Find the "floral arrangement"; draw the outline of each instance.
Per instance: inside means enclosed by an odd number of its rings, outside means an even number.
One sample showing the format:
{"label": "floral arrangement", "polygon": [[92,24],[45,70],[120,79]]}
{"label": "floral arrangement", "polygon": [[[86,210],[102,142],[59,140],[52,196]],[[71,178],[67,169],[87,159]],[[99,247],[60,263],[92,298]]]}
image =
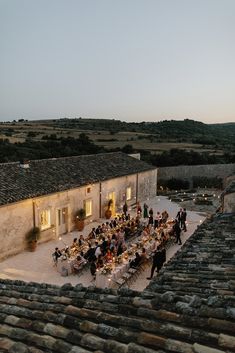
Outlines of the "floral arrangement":
{"label": "floral arrangement", "polygon": [[104,275],[106,275],[111,274],[112,270],[112,264],[105,264],[103,268],[102,268],[100,273]]}

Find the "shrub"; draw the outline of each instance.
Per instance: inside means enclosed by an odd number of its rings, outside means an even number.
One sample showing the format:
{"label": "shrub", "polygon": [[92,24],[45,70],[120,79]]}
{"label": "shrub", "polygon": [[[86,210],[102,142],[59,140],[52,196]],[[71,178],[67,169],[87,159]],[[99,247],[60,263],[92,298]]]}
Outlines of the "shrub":
{"label": "shrub", "polygon": [[170,190],[175,190],[188,189],[189,187],[189,182],[187,180],[172,178],[168,180],[159,180],[158,185],[158,187],[162,186],[164,188],[168,188]]}
{"label": "shrub", "polygon": [[34,227],[30,229],[26,234],[25,238],[28,243],[33,242],[37,242],[40,238],[41,232],[39,227]]}
{"label": "shrub", "polygon": [[204,188],[204,187],[211,188],[215,188],[222,189],[222,178],[214,177],[208,178],[210,177],[193,177],[193,187],[195,188],[199,187]]}
{"label": "shrub", "polygon": [[75,213],[75,219],[82,220],[84,220],[86,216],[86,214],[85,209],[82,208],[78,209]]}

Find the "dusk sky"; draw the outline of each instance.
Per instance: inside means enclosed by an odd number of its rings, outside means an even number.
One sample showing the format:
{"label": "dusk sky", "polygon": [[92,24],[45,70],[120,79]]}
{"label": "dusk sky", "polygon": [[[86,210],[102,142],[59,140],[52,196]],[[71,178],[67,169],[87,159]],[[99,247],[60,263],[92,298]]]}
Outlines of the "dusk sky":
{"label": "dusk sky", "polygon": [[17,119],[47,119],[69,117],[112,118],[127,121],[158,121],[168,119],[181,120],[187,118],[209,123],[222,122],[235,122],[235,0],[0,0],[0,121]]}

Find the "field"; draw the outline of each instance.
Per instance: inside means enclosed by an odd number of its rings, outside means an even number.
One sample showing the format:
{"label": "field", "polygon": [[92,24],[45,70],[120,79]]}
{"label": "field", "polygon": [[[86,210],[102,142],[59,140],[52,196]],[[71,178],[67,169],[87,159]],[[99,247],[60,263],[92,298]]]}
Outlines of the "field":
{"label": "field", "polygon": [[57,138],[65,138],[69,137],[78,138],[81,133],[85,133],[96,145],[109,149],[122,148],[127,145],[131,145],[136,150],[143,150],[151,152],[153,154],[160,154],[164,151],[168,151],[171,149],[183,149],[190,152],[192,150],[200,153],[205,152],[218,155],[224,153],[223,148],[219,148],[211,145],[206,145],[199,143],[193,143],[189,141],[184,142],[176,141],[171,137],[171,133],[163,139],[148,133],[128,131],[119,131],[115,133],[105,130],[91,130],[87,129],[59,127],[54,124],[42,122],[25,122],[3,123],[0,126],[0,139],[7,139],[12,143],[23,142],[27,139],[34,141],[39,141],[49,139],[50,134]]}

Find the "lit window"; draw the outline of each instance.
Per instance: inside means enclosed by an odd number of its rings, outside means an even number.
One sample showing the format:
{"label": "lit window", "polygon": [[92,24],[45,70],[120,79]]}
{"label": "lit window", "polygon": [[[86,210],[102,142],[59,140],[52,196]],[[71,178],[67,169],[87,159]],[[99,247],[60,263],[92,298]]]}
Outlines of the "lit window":
{"label": "lit window", "polygon": [[131,198],[131,187],[128,187],[126,190],[126,200],[130,200]]}
{"label": "lit window", "polygon": [[40,214],[40,224],[41,230],[46,230],[44,229],[50,228],[51,224],[50,210],[48,209],[41,211]]}
{"label": "lit window", "polygon": [[86,218],[87,217],[92,215],[92,200],[85,200],[84,205],[85,210],[86,214]]}

